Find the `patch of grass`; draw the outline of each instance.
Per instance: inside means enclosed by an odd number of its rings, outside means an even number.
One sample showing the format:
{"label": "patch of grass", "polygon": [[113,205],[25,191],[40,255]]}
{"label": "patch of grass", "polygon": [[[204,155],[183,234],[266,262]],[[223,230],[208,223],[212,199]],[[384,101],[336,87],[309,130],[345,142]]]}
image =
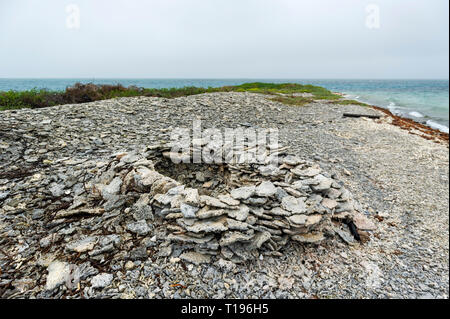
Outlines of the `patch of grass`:
{"label": "patch of grass", "polygon": [[284,104],[294,106],[303,106],[307,104],[312,103],[314,100],[310,98],[305,97],[293,96],[278,96],[274,98],[271,98],[271,100],[283,103]]}
{"label": "patch of grass", "polygon": [[119,85],[96,85],[91,83],[87,84],[76,83],[73,87],[67,87],[65,91],[57,91],[39,90],[35,89],[26,91],[14,91],[0,92],[0,110],[26,108],[39,108],[64,104],[75,104],[122,97],[147,96],[169,98],[173,98],[210,92],[227,91],[229,89],[213,88],[204,89],[206,88],[189,87],[179,88],[159,89],[139,88],[134,86],[126,87]]}
{"label": "patch of grass", "polygon": [[[71,87],[67,87],[65,91],[57,91],[39,90],[35,89],[27,91],[14,91],[0,92],[0,110],[26,108],[39,108],[64,104],[74,104],[90,102],[107,99],[122,97],[145,96],[169,98],[174,98],[198,94],[216,92],[250,92],[274,95],[300,93],[311,93],[314,99],[323,99],[336,100],[342,98],[322,87],[292,83],[283,83],[279,84],[271,83],[253,82],[255,83],[246,83],[235,86],[227,86],[216,88],[211,87],[207,88],[191,87],[158,89],[146,88],[141,88],[134,86],[125,87],[119,84],[115,85],[96,85],[92,83],[85,84],[77,83]],[[284,97],[279,96],[279,101],[291,105],[303,105],[312,101],[311,98],[299,97],[292,96]]]}
{"label": "patch of grass", "polygon": [[177,88],[149,89],[141,89],[142,94],[139,95],[157,97],[170,98],[174,98],[193,95],[206,93],[219,92],[223,92],[232,91],[227,89],[219,88],[210,88],[188,87],[181,88]]}
{"label": "patch of grass", "polygon": [[340,99],[341,96],[334,94],[330,91],[322,87],[311,85],[306,85],[294,83],[283,83],[279,84],[271,83],[254,82],[252,83],[247,83],[237,86],[232,87],[236,91],[245,91],[258,93],[271,94],[277,94],[282,93],[282,94],[305,93],[312,93],[315,99],[328,99],[333,100]]}
{"label": "patch of grass", "polygon": [[0,95],[0,107],[3,109],[12,109],[28,107],[40,107],[56,105],[56,98],[58,94],[46,91],[47,90],[38,90],[34,89],[29,91],[19,92],[15,91],[1,92]]}
{"label": "patch of grass", "polygon": [[340,100],[332,103],[335,103],[333,104],[348,105],[356,105],[365,106],[369,106],[368,104],[354,100]]}

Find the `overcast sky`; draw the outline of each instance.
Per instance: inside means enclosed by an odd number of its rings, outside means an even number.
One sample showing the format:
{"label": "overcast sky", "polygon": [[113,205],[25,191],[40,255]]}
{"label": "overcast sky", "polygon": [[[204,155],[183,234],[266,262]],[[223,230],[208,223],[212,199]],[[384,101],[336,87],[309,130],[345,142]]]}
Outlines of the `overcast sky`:
{"label": "overcast sky", "polygon": [[70,0],[0,0],[0,77],[71,77],[172,78],[431,78],[448,78],[449,59],[449,0],[307,0]]}

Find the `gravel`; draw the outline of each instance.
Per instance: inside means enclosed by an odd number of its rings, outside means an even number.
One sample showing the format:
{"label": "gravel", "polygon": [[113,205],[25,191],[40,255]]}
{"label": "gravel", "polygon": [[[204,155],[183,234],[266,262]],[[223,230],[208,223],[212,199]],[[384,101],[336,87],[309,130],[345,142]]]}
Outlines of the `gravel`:
{"label": "gravel", "polygon": [[[292,107],[268,100],[267,96],[248,93],[213,93],[173,99],[139,97],[117,99],[31,110],[3,111],[0,122],[0,297],[7,298],[254,298],[449,298],[448,235],[449,197],[448,144],[425,139],[391,124],[390,119],[344,118],[343,113],[383,114],[373,109],[354,105],[338,105],[320,101],[301,107]],[[128,152],[169,139],[173,127],[191,127],[193,119],[202,119],[202,127],[228,127],[279,128],[279,143],[290,147],[289,152],[319,164],[324,180],[315,187],[327,189],[331,177],[340,180],[350,192],[343,194],[327,194],[328,198],[354,196],[367,218],[357,222],[370,232],[369,240],[356,241],[345,234],[317,245],[289,242],[277,256],[260,256],[256,260],[241,264],[222,259],[212,260],[167,246],[152,223],[153,213],[145,209],[145,197],[129,211],[134,221],[125,228],[115,222],[117,209],[130,199],[120,195],[120,180],[114,180],[99,192],[108,198],[103,209],[81,210],[86,184],[100,169],[107,169],[109,155]],[[238,198],[250,197],[253,192],[274,193],[270,185],[234,194]],[[288,199],[291,194],[277,193],[293,210],[301,210],[302,203]],[[67,283],[67,277],[76,275],[70,265],[78,265],[80,283],[74,287]],[[260,173],[271,175],[277,168],[267,166]],[[87,236],[92,231],[102,233],[98,239]],[[198,194],[192,194],[192,202],[199,201]],[[190,215],[192,208],[186,207],[185,212]],[[297,172],[306,176],[312,172]],[[118,238],[116,233],[126,234]]]}

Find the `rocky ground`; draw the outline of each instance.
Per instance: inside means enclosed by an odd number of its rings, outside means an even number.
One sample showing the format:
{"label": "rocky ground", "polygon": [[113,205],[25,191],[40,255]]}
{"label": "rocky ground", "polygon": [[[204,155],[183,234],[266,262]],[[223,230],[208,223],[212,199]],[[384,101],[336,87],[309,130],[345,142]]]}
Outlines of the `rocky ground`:
{"label": "rocky ground", "polygon": [[[212,93],[168,100],[159,98],[124,98],[77,105],[67,105],[36,110],[5,111],[0,114],[0,295],[4,298],[36,297],[65,298],[294,298],[448,298],[449,276],[448,251],[449,181],[448,145],[424,139],[389,123],[392,119],[343,118],[343,112],[382,114],[372,109],[353,105],[346,106],[317,102],[304,107],[291,107],[270,100],[265,96],[247,93]],[[169,139],[172,128],[191,127],[193,119],[202,119],[202,127],[252,127],[279,128],[280,144],[290,146],[289,152],[307,160],[319,163],[322,169],[338,179],[349,189],[376,227],[368,242],[349,245],[337,237],[315,246],[293,242],[282,249],[280,256],[261,255],[257,260],[239,263],[221,260],[196,265],[168,254],[165,240],[151,226],[144,237],[130,233],[122,237],[106,228],[109,216],[76,216],[62,221],[56,217],[72,205],[74,198],[87,192],[86,184],[94,173],[106,165],[111,154],[135,150]],[[72,246],[71,239],[91,231],[93,222],[96,230],[106,229],[100,239],[103,251],[87,254],[81,252],[70,257],[52,253],[59,246],[74,250],[91,246],[89,240]],[[68,270],[65,263],[79,266],[81,282],[73,288],[55,275]]]}

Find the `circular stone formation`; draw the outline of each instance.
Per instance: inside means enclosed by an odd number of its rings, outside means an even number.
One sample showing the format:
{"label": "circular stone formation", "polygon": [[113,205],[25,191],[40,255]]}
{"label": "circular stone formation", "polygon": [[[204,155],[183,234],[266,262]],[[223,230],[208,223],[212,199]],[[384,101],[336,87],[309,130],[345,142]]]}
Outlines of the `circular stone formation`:
{"label": "circular stone formation", "polygon": [[[164,242],[159,248],[158,255],[179,257],[183,260],[197,264],[210,262],[213,256],[237,262],[258,258],[261,253],[277,256],[281,255],[281,250],[290,240],[306,244],[316,244],[337,235],[350,245],[367,230],[373,230],[373,225],[361,212],[360,206],[343,184],[322,171],[318,165],[286,153],[286,148],[276,147],[267,147],[258,162],[250,163],[196,164],[186,163],[174,164],[173,159],[186,159],[193,155],[192,148],[183,154],[172,153],[170,144],[159,144],[134,153],[119,153],[111,156],[112,160],[97,172],[95,178],[85,185],[88,195],[76,197],[71,207],[58,212],[56,218],[69,218],[76,215],[96,216],[101,215],[107,229],[117,234],[130,233],[139,238],[155,234]],[[95,250],[97,244],[95,238],[88,237],[77,243],[73,243],[71,250],[79,252]],[[155,242],[156,238],[148,238],[148,242]]]}

